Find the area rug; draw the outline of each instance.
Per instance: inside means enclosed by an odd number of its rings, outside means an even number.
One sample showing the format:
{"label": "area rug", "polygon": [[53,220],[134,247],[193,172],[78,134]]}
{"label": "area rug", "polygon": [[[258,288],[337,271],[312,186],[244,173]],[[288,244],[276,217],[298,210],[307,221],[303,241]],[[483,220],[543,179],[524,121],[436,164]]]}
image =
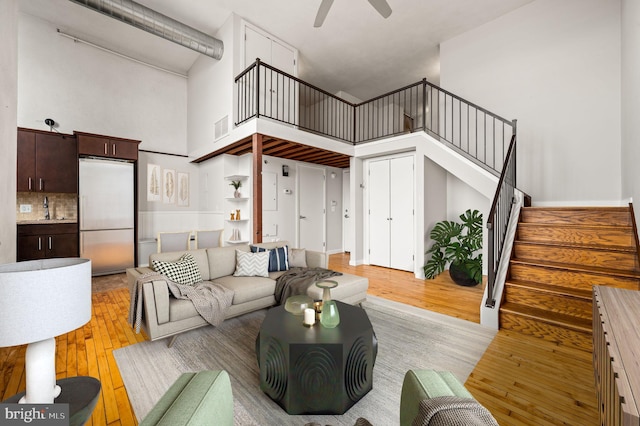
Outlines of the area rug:
{"label": "area rug", "polygon": [[116,350],[114,354],[137,419],[142,419],[181,373],[211,369],[224,369],[230,374],[233,392],[236,425],[303,425],[314,422],[323,425],[353,425],[358,417],[364,417],[375,425],[394,425],[399,423],[399,410],[402,382],[408,369],[425,369],[450,370],[463,384],[495,335],[495,331],[477,324],[369,295],[362,307],[367,311],[378,340],[378,353],[373,373],[373,389],[343,415],[289,415],[259,389],[259,372],[255,354],[255,340],[266,311],[262,310],[227,320],[218,327],[205,327],[181,334],[171,348],[167,348],[167,341],[147,341]]}

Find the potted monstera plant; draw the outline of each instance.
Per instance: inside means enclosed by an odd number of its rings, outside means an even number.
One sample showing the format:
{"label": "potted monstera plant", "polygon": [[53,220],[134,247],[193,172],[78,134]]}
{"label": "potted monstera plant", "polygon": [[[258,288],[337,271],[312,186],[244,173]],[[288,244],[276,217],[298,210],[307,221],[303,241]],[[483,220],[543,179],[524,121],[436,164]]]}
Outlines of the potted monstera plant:
{"label": "potted monstera plant", "polygon": [[449,263],[449,272],[453,281],[460,285],[471,286],[476,285],[482,281],[482,214],[477,210],[469,210],[459,216],[462,222],[457,222],[445,220],[437,223],[430,233],[430,237],[433,242],[432,246],[426,253],[432,255],[424,266],[425,278],[431,279],[443,272]]}

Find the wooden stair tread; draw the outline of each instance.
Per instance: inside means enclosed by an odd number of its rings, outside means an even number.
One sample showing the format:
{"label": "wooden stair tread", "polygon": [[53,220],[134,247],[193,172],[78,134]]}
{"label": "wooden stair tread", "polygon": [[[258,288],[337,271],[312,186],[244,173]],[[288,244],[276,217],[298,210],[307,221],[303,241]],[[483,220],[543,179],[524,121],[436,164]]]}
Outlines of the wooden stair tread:
{"label": "wooden stair tread", "polygon": [[627,207],[526,207],[521,210],[521,218],[523,222],[557,224],[563,224],[580,223],[584,225],[592,224],[609,225],[619,225],[623,226],[632,224],[629,214],[631,210]]}
{"label": "wooden stair tread", "polygon": [[517,280],[507,280],[506,285],[522,288],[559,295],[565,295],[567,296],[591,301],[592,297],[592,293],[590,290],[568,287],[561,287],[549,284],[532,282]]}
{"label": "wooden stair tread", "polygon": [[574,316],[545,310],[520,304],[506,302],[500,308],[500,310],[506,312],[516,315],[520,315],[534,320],[544,322],[561,327],[584,333],[591,333],[592,329],[592,323],[591,319],[580,318]]}
{"label": "wooden stair tread", "polygon": [[565,270],[575,272],[582,272],[628,278],[636,279],[640,279],[640,272],[628,270],[605,268],[590,266],[585,266],[573,264],[550,262],[531,261],[520,259],[512,259],[511,263],[552,269]]}
{"label": "wooden stair tread", "polygon": [[599,251],[614,252],[629,253],[634,254],[637,249],[633,246],[606,246],[590,244],[571,243],[552,241],[530,241],[515,239],[514,244],[530,246],[541,246],[553,248],[568,248],[575,249],[573,248],[581,249]]}
{"label": "wooden stair tread", "polygon": [[520,221],[522,222],[518,222],[518,226],[534,228],[565,228],[574,229],[597,230],[622,230],[632,232],[632,225],[612,225],[590,224],[561,223],[552,223],[530,222],[524,222]]}

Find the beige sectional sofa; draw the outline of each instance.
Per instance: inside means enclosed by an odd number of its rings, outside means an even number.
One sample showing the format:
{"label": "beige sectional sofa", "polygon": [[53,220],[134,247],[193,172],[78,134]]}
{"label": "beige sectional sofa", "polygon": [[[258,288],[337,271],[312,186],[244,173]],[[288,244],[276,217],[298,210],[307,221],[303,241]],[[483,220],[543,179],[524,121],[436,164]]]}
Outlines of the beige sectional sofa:
{"label": "beige sectional sofa", "polygon": [[[236,250],[250,252],[250,245],[236,245],[232,246],[193,250],[189,250],[198,265],[203,281],[211,281],[234,291],[233,303],[227,311],[225,318],[235,317],[251,311],[270,307],[276,304],[275,294],[276,278],[285,272],[270,272],[268,277],[239,277],[233,275],[236,268]],[[142,326],[151,340],[156,340],[177,335],[182,332],[209,325],[196,311],[191,301],[177,299],[172,296],[165,281],[160,278],[142,285],[143,301],[143,309]],[[338,282],[338,287],[331,290],[332,299],[352,304],[359,304],[365,300],[368,287],[368,278],[347,274],[329,278]],[[306,266],[328,268],[328,255],[325,253],[306,250]],[[179,260],[185,251],[158,253],[151,255],[149,264],[153,266],[153,260],[172,262]],[[126,269],[130,288],[134,287],[139,276],[153,270],[147,267]],[[308,288],[308,295],[317,300],[322,298],[322,290],[314,286]],[[267,249],[285,246],[287,242],[254,244]]]}

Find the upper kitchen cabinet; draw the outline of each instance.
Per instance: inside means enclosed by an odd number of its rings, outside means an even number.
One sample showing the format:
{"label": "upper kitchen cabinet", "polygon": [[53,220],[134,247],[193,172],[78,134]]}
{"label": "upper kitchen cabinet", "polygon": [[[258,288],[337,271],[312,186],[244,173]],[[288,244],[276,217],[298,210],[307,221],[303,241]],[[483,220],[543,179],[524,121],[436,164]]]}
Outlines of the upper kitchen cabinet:
{"label": "upper kitchen cabinet", "polygon": [[78,170],[77,165],[77,143],[76,136],[29,129],[19,128],[17,146],[17,192],[24,192],[77,193]]}
{"label": "upper kitchen cabinet", "polygon": [[141,141],[80,132],[74,132],[78,139],[78,151],[79,155],[103,157],[106,158],[120,159],[133,161],[137,161],[138,157],[138,145]]}

